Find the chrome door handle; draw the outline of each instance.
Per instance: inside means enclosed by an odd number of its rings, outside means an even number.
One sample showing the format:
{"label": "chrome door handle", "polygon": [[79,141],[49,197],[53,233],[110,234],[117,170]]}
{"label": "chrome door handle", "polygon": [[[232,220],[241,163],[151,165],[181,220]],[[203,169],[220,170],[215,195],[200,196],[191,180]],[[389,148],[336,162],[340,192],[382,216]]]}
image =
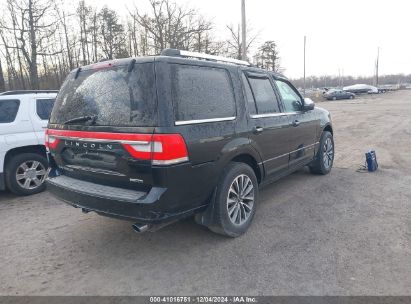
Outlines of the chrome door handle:
{"label": "chrome door handle", "polygon": [[294,120],[292,123],[292,126],[296,127],[300,125],[300,122],[298,120]]}

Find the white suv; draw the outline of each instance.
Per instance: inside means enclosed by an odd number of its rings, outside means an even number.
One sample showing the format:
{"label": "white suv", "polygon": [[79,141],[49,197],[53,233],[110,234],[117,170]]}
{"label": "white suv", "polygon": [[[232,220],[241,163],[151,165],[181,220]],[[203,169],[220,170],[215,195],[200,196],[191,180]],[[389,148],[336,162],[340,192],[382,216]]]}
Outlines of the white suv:
{"label": "white suv", "polygon": [[14,193],[20,195],[29,195],[43,191],[45,188],[44,180],[46,175],[47,165],[46,150],[44,144],[44,128],[47,126],[48,120],[58,91],[12,91],[0,93],[0,190],[4,190],[7,188]]}

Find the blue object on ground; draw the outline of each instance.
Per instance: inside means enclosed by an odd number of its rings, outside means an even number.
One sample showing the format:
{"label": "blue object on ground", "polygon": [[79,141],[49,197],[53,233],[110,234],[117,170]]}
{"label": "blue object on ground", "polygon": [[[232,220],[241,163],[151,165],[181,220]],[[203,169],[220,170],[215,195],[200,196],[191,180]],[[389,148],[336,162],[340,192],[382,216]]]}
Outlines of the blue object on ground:
{"label": "blue object on ground", "polygon": [[365,152],[366,159],[367,169],[369,172],[373,172],[377,170],[378,168],[378,164],[375,151],[373,150],[371,150],[366,153]]}

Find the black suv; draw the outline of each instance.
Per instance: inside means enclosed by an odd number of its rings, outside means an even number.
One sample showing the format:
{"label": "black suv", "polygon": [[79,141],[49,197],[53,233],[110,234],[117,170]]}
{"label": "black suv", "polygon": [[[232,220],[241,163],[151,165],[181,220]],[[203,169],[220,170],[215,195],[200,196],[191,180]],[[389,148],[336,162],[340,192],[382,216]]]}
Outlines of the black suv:
{"label": "black suv", "polygon": [[94,211],[100,214],[134,221],[133,229],[140,232],[167,224],[177,219],[194,215],[197,222],[218,233],[233,237],[241,235],[250,225],[257,207],[260,187],[307,165],[313,173],[326,174],[330,172],[334,156],[333,132],[329,112],[315,107],[311,100],[303,98],[288,80],[280,75],[253,67],[246,62],[203,54],[167,49],[160,56],[106,61],[79,68],[70,73],[62,86],[57,98],[46,133],[46,143],[49,153],[50,170],[47,182],[49,190],[60,199],[86,212]]}

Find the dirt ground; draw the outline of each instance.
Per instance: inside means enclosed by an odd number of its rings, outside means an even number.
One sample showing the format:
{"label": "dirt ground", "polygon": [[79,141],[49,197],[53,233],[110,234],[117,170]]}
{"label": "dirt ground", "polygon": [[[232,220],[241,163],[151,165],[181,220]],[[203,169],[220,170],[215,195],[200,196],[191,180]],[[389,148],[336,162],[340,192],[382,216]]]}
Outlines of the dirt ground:
{"label": "dirt ground", "polygon": [[[20,198],[7,193],[0,193],[0,295],[236,295],[411,295],[411,90],[373,96],[368,96],[351,101],[324,102],[319,105],[331,111],[335,128],[336,157],[334,169],[329,176],[313,176],[304,169],[264,189],[254,222],[248,233],[238,239],[228,239],[212,233],[188,219],[164,228],[154,233],[134,234],[130,223],[81,212],[58,201],[46,192],[35,196]],[[380,168],[376,173],[359,173],[355,171],[364,163],[364,152],[371,148],[377,151]]]}

